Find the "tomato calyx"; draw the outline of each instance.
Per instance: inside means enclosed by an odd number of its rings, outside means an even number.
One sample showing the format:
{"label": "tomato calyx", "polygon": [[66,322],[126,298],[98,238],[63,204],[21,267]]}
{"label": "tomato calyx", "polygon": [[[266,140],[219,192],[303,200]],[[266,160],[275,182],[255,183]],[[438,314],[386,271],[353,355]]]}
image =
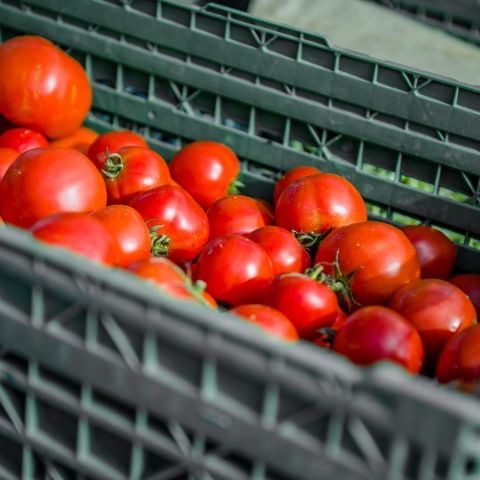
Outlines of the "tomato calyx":
{"label": "tomato calyx", "polygon": [[113,179],[117,178],[124,169],[124,163],[123,159],[121,155],[117,153],[112,153],[107,155],[106,159],[101,171],[104,176],[109,179]]}
{"label": "tomato calyx", "polygon": [[168,235],[164,234],[158,235],[158,230],[164,226],[158,225],[150,228],[151,252],[152,256],[156,257],[161,256],[168,256],[171,241]]}
{"label": "tomato calyx", "polygon": [[227,189],[227,194],[228,196],[232,195],[236,195],[240,193],[240,190],[246,185],[238,179],[234,179],[229,185]]}
{"label": "tomato calyx", "polygon": [[331,347],[333,344],[337,330],[334,329],[330,327],[325,327],[320,329],[316,332],[317,334],[317,338],[321,337],[322,342],[326,344]]}
{"label": "tomato calyx", "polygon": [[329,229],[326,231],[321,233],[311,232],[300,232],[295,230],[291,230],[292,233],[299,242],[307,251],[310,255],[314,255],[318,247],[323,240],[333,229]]}

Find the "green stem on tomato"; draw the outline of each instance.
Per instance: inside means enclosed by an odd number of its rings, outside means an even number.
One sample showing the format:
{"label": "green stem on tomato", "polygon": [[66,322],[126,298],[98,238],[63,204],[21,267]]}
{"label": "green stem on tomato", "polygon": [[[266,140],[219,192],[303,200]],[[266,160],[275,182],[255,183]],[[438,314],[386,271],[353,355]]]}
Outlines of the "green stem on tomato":
{"label": "green stem on tomato", "polygon": [[246,185],[244,183],[237,179],[236,179],[232,181],[228,187],[227,191],[227,195],[235,195],[239,193],[241,188],[242,188]]}
{"label": "green stem on tomato", "polygon": [[117,153],[112,153],[107,156],[103,167],[101,172],[106,178],[111,179],[117,178],[124,169],[124,164],[123,159],[121,155]]}

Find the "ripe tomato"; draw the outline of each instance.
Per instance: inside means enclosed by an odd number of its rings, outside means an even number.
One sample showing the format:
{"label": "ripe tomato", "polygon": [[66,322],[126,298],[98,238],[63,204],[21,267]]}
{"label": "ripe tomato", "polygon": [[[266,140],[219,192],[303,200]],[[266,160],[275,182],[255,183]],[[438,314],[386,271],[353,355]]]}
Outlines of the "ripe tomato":
{"label": "ripe tomato", "polygon": [[329,327],[322,330],[321,328],[319,335],[312,338],[313,343],[324,348],[331,348],[337,331],[343,326],[347,318],[347,316],[343,310],[339,307],[336,318],[333,324]]}
{"label": "ripe tomato", "polygon": [[407,226],[402,229],[414,246],[420,263],[422,278],[432,278],[447,279],[452,271],[455,262],[457,246],[440,231],[427,226],[416,225],[414,226]]}
{"label": "ripe tomato", "polygon": [[[321,264],[326,274],[336,276],[350,292],[357,305],[364,305],[385,304],[399,287],[419,278],[420,272],[419,264],[414,247],[402,231],[388,224],[374,221],[368,221],[339,228],[328,235],[319,246],[315,258],[315,264]],[[338,259],[338,270],[334,267]]]}
{"label": "ripe tomato", "polygon": [[74,150],[47,148],[30,150],[20,155],[7,171],[0,185],[0,214],[6,222],[21,227],[29,227],[39,219],[62,211],[79,212],[88,212],[97,210],[106,206],[106,189],[102,176],[88,158],[79,152]]}
{"label": "ripe tomato", "polygon": [[400,313],[412,323],[420,333],[425,347],[426,361],[426,366],[428,370],[434,366],[438,355],[445,344],[456,332],[462,331],[476,322],[476,312],[468,297],[459,289],[452,284],[443,280],[435,279],[427,279],[416,281],[404,286],[395,293],[390,302],[389,307]]}
{"label": "ripe tomato", "polygon": [[461,274],[451,278],[450,282],[462,290],[468,296],[475,308],[477,313],[478,318],[480,311],[480,275],[476,274]]}
{"label": "ripe tomato", "polygon": [[44,148],[48,147],[48,141],[43,135],[36,131],[25,128],[11,128],[0,135],[0,148],[10,148],[16,150],[18,154],[20,154],[26,151],[37,148]]}
{"label": "ripe tomato", "polygon": [[367,220],[367,213],[365,204],[359,193],[352,184],[342,177],[332,174],[323,173],[301,178],[290,184],[281,194],[276,204],[275,211],[276,224],[285,228],[301,232],[312,232],[321,233],[331,229]]}
{"label": "ripe tomato", "polygon": [[13,149],[0,147],[0,180],[3,178],[6,172],[12,163],[17,159],[19,155],[17,151]]}
{"label": "ripe tomato", "polygon": [[247,235],[250,239],[262,246],[269,256],[272,261],[275,276],[282,273],[293,272],[303,273],[310,265],[310,258],[307,252],[291,232],[281,227],[269,225],[260,228]]}
{"label": "ripe tomato", "polygon": [[69,135],[79,128],[90,110],[92,98],[91,89],[87,75],[80,64],[46,39],[33,36],[19,36],[6,41],[0,47],[0,80],[0,112],[9,121],[35,130],[50,138],[59,138]]}
{"label": "ripe tomato", "polygon": [[152,252],[153,256],[162,255],[167,256],[176,263],[188,262],[196,257],[201,251],[208,239],[209,231],[208,218],[204,211],[187,192],[181,188],[171,185],[166,185],[134,195],[128,204],[140,213],[150,229],[152,236]]}
{"label": "ripe tomato", "polygon": [[97,132],[85,127],[81,127],[70,135],[61,139],[50,142],[50,147],[55,148],[63,148],[74,149],[79,151],[85,155],[88,155],[88,151],[90,146],[96,139],[99,136]]}
{"label": "ripe tomato", "polygon": [[94,215],[107,229],[113,236],[117,244],[119,253],[117,263],[119,266],[124,267],[134,262],[150,258],[150,236],[149,231],[141,215],[134,208],[124,205],[111,205],[95,212]]}
{"label": "ripe tomato", "polygon": [[436,377],[442,383],[447,383],[451,381],[458,380],[467,382],[480,381],[480,325],[474,325],[452,336],[445,345],[439,357],[436,369]]}
{"label": "ripe tomato", "polygon": [[167,163],[160,155],[146,147],[126,147],[121,149],[118,153],[110,154],[107,158],[101,171],[106,183],[108,198],[109,203],[122,203],[127,202],[134,194],[145,191],[170,183],[170,174]]}
{"label": "ripe tomato", "polygon": [[248,303],[254,303],[262,300],[273,278],[273,269],[271,261],[266,252],[258,245],[252,241],[240,235],[230,235],[211,240],[204,248],[199,257],[193,272],[195,280],[203,280],[206,284],[206,289],[216,300],[233,305]]}
{"label": "ripe tomato", "polygon": [[7,130],[13,127],[13,125],[9,122],[2,116],[0,114],[0,133],[2,133]]}
{"label": "ripe tomato", "polygon": [[111,131],[98,136],[94,142],[90,146],[88,150],[88,156],[93,163],[101,170],[103,169],[105,161],[109,155],[119,152],[122,148],[135,146],[140,147],[148,147],[148,146],[144,138],[134,132],[126,131]]}
{"label": "ripe tomato", "polygon": [[360,309],[347,318],[343,326],[336,334],[333,345],[333,350],[347,357],[352,361],[360,365],[371,365],[382,360],[390,360],[404,367],[411,373],[418,373],[422,366],[424,354],[421,338],[416,330],[403,316],[388,308],[380,306],[368,306]]}
{"label": "ripe tomato", "polygon": [[197,141],[186,146],[175,155],[170,164],[170,168],[173,179],[192,195],[195,200],[205,209],[209,208],[215,201],[231,193],[236,193],[236,180],[240,169],[238,158],[230,148],[223,144],[210,141]]}
{"label": "ripe tomato", "polygon": [[207,213],[210,227],[210,239],[216,238],[230,234],[247,234],[265,225],[266,218],[263,209],[257,200],[243,195],[235,195],[224,197],[217,201],[209,208]]}
{"label": "ripe tomato", "polygon": [[252,323],[255,324],[271,335],[286,341],[296,341],[299,339],[298,334],[294,326],[286,316],[277,310],[267,306],[259,304],[243,304],[245,305],[237,306],[230,310],[232,313],[242,317]]}
{"label": "ripe tomato", "polygon": [[339,307],[336,296],[328,287],[305,275],[296,273],[287,273],[275,277],[265,297],[265,303],[285,314],[294,325],[301,337],[309,339],[315,336],[320,329],[331,326],[336,318]]}
{"label": "ripe tomato", "polygon": [[272,205],[270,204],[266,201],[262,199],[255,199],[262,213],[264,219],[265,225],[269,225],[273,223],[274,223],[274,211]]}
{"label": "ripe tomato", "polygon": [[62,212],[41,219],[32,226],[31,230],[33,234],[37,239],[50,244],[67,249],[97,262],[107,265],[115,265],[118,257],[118,248],[113,237],[98,219],[88,214],[67,212]]}
{"label": "ripe tomato", "polygon": [[314,167],[308,166],[300,166],[292,169],[285,173],[276,184],[275,187],[273,196],[274,200],[274,205],[276,205],[279,198],[281,194],[290,184],[294,183],[298,179],[322,173],[321,171]]}

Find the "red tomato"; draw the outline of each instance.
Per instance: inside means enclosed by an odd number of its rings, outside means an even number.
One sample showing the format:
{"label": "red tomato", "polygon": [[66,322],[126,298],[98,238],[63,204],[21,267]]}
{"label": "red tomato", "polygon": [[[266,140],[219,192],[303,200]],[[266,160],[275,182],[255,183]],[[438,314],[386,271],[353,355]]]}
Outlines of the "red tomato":
{"label": "red tomato", "polygon": [[17,159],[19,155],[17,151],[13,149],[0,147],[0,180],[3,178],[6,172],[12,163]]}
{"label": "red tomato", "polygon": [[112,234],[117,244],[119,253],[117,265],[124,267],[134,262],[150,258],[150,236],[149,231],[141,215],[134,208],[124,205],[111,205],[95,212],[94,215],[107,229]]}
{"label": "red tomato", "polygon": [[248,235],[250,239],[262,246],[269,256],[272,261],[275,276],[282,273],[294,272],[303,273],[310,265],[310,258],[307,252],[291,232],[280,227],[270,225],[259,228]]}
{"label": "red tomato", "polygon": [[320,329],[331,326],[336,319],[339,306],[335,294],[325,285],[302,274],[294,273],[278,275],[272,283],[265,298],[265,303],[285,314],[294,325],[301,337],[309,339],[315,336]]}
{"label": "red tomato", "polygon": [[55,246],[64,248],[95,261],[107,265],[115,265],[117,260],[118,253],[116,244],[111,234],[102,224],[99,220],[89,214],[66,212],[61,212],[42,219],[37,222],[32,226],[31,230],[33,234],[37,239]]}
{"label": "red tomato", "polygon": [[216,238],[230,234],[247,234],[265,225],[265,212],[256,199],[241,195],[233,195],[221,199],[217,201],[209,208],[207,213],[210,227],[210,239]]}
{"label": "red tomato", "polygon": [[336,333],[344,324],[347,318],[347,316],[343,310],[339,308],[336,318],[333,324],[329,327],[325,329],[321,330],[319,335],[314,337],[312,341],[318,346],[326,348],[331,348],[333,343],[334,338]]}
{"label": "red tomato", "polygon": [[298,334],[294,326],[286,316],[277,310],[267,306],[259,304],[245,304],[231,309],[231,313],[232,313],[242,317],[250,322],[255,324],[271,335],[286,341],[296,341],[299,339]]}
{"label": "red tomato", "polygon": [[348,317],[342,328],[336,334],[333,345],[334,351],[347,357],[352,361],[360,365],[371,365],[382,360],[389,360],[402,366],[412,373],[418,373],[422,366],[424,352],[421,339],[417,331],[406,319],[396,312],[388,308],[380,306],[368,306],[360,309]]}
{"label": "red tomato", "polygon": [[402,231],[388,224],[374,221],[367,221],[340,228],[328,235],[319,246],[315,258],[315,264],[323,265],[325,273],[332,275],[339,274],[334,265],[337,259],[339,269],[343,277],[337,279],[343,281],[358,305],[376,305],[386,303],[394,292],[403,285],[419,278],[420,272],[419,264],[414,247]]}
{"label": "red tomato", "polygon": [[147,148],[148,146],[144,138],[134,132],[126,131],[111,131],[98,136],[94,142],[90,146],[88,150],[88,156],[97,167],[102,170],[108,155],[118,153],[123,147],[132,147],[134,146]]}
{"label": "red tomato", "polygon": [[49,145],[47,140],[43,135],[36,131],[25,128],[11,128],[0,135],[0,148],[10,148],[16,150],[18,155],[26,151],[37,148],[45,148]]}
{"label": "red tomato", "polygon": [[0,47],[0,80],[0,113],[12,123],[33,129],[50,138],[59,138],[69,135],[79,128],[90,110],[92,98],[91,89],[87,75],[80,64],[46,39],[33,36],[20,36],[6,41]]}
{"label": "red tomato", "polygon": [[456,332],[462,331],[476,322],[476,312],[468,297],[459,289],[450,283],[443,280],[430,279],[416,281],[404,286],[395,293],[390,302],[390,307],[404,316],[416,327],[420,334],[424,343],[426,358],[426,366],[429,370],[434,365],[438,355],[445,344]]}
{"label": "red tomato", "polygon": [[300,166],[292,169],[285,173],[276,184],[275,186],[273,198],[274,198],[274,205],[276,205],[279,198],[281,194],[289,185],[293,183],[297,180],[309,176],[316,175],[322,172],[318,169],[314,167],[308,166]]}
{"label": "red tomato", "polygon": [[85,155],[88,155],[88,151],[90,146],[96,139],[99,136],[97,132],[85,127],[81,127],[70,135],[61,139],[54,141],[50,142],[50,147],[55,148],[63,148],[74,149],[79,151]]}
{"label": "red tomato", "polygon": [[162,185],[170,184],[170,174],[167,163],[160,155],[146,147],[126,147],[121,149],[118,153],[110,154],[107,158],[101,171],[104,177],[107,189],[109,203],[120,203],[127,202],[134,194],[145,191],[151,190]]}
{"label": "red tomato", "polygon": [[7,130],[13,127],[13,125],[9,122],[2,116],[0,114],[0,133],[2,133]]}
{"label": "red tomato", "polygon": [[332,174],[324,173],[301,178],[289,185],[281,194],[276,204],[275,213],[276,224],[285,228],[299,232],[312,232],[321,233],[331,229],[367,220],[367,213],[365,204],[359,193],[352,184],[342,177]]}
{"label": "red tomato", "polygon": [[187,192],[181,188],[171,185],[166,185],[134,195],[128,204],[137,210],[142,216],[150,229],[152,236],[152,255],[166,255],[176,263],[188,262],[196,257],[201,251],[208,239],[209,231],[208,218],[204,211]]}
{"label": "red tomato", "polygon": [[193,272],[195,280],[203,280],[206,284],[206,290],[217,300],[233,305],[248,303],[254,303],[262,300],[273,278],[273,269],[271,261],[266,252],[258,245],[252,241],[240,235],[230,235],[211,240],[205,247],[199,257]]}
{"label": "red tomato", "polygon": [[440,231],[427,226],[416,225],[414,226],[407,226],[402,229],[414,246],[420,263],[422,278],[432,278],[447,279],[449,276],[454,266],[456,255],[456,247],[454,243]]}
{"label": "red tomato", "polygon": [[436,368],[436,377],[440,382],[445,383],[456,380],[468,382],[474,381],[476,382],[480,380],[480,325],[475,325],[453,335],[448,341],[440,354]]}
{"label": "red tomato", "polygon": [[266,201],[262,199],[254,199],[256,200],[264,219],[265,225],[268,225],[274,223],[274,211],[272,206]]}
{"label": "red tomato", "polygon": [[475,308],[477,313],[478,318],[480,311],[480,275],[476,274],[461,274],[451,278],[450,282],[462,290],[468,296]]}
{"label": "red tomato", "polygon": [[197,141],[186,146],[175,155],[170,164],[172,178],[186,190],[203,208],[207,209],[217,200],[231,193],[235,193],[236,179],[239,173],[239,162],[237,157],[231,149],[220,143],[209,141]]}
{"label": "red tomato", "polygon": [[21,227],[28,228],[41,218],[64,211],[77,212],[90,212],[106,207],[106,189],[102,176],[86,156],[75,150],[59,149],[34,149],[20,155],[7,171],[0,185],[0,214],[6,222]]}

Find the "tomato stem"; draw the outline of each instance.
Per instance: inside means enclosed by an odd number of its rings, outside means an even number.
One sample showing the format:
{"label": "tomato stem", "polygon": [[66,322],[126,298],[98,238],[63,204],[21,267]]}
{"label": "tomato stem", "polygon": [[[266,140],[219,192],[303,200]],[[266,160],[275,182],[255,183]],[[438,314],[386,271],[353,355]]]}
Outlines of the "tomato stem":
{"label": "tomato stem", "polygon": [[227,191],[227,195],[235,195],[239,193],[241,188],[242,188],[246,185],[244,183],[237,179],[236,179],[232,181],[228,187]]}
{"label": "tomato stem", "polygon": [[318,334],[322,336],[322,340],[331,346],[333,343],[335,338],[336,332],[336,330],[330,327],[325,327],[317,331]]}
{"label": "tomato stem", "polygon": [[123,159],[121,155],[117,153],[112,153],[107,156],[103,167],[101,171],[105,178],[112,179],[117,178],[124,169],[124,163]]}
{"label": "tomato stem", "polygon": [[157,256],[168,256],[170,244],[170,238],[164,234],[158,235],[157,231],[161,226],[155,226],[150,229],[151,250],[151,254],[156,257]]}
{"label": "tomato stem", "polygon": [[299,242],[307,251],[312,256],[316,250],[325,237],[332,231],[332,228],[322,233],[310,232],[301,232],[294,230],[291,231],[295,237]]}

